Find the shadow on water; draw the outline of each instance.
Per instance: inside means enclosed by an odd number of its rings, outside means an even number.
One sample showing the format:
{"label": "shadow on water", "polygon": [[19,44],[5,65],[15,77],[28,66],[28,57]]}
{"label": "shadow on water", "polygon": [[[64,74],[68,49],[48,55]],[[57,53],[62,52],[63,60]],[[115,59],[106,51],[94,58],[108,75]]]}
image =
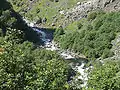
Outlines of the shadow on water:
{"label": "shadow on water", "polygon": [[[2,17],[6,17],[1,19],[3,20],[0,20],[0,27],[2,30],[3,37],[4,36],[5,36],[8,29],[9,31],[9,27],[11,29],[19,30],[23,32],[24,33],[24,37],[19,37],[21,38],[21,42],[19,43],[21,43],[27,40],[28,41],[35,43],[37,43],[37,42],[39,39],[35,32],[33,31],[31,27],[29,27],[25,21],[24,21],[22,17],[19,13],[15,11],[10,3],[10,2],[7,1],[9,0],[0,0],[0,12],[1,10],[0,14]],[[10,20],[13,22],[9,22],[9,18]]]}
{"label": "shadow on water", "polygon": [[50,40],[51,41],[52,41],[54,37],[54,33],[56,29],[57,28],[43,28],[35,27],[31,27],[37,29],[45,33],[46,35],[46,37],[45,38]]}

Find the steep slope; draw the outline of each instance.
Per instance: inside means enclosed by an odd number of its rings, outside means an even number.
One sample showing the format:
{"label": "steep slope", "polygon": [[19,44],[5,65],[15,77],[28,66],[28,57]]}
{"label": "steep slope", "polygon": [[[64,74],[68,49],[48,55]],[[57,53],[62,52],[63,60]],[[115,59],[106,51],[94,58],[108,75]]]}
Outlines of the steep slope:
{"label": "steep slope", "polygon": [[78,2],[77,6],[76,6],[73,8],[72,8],[65,13],[64,16],[65,14],[65,20],[64,18],[65,23],[63,24],[66,24],[70,22],[77,21],[75,20],[80,20],[82,18],[87,17],[88,13],[92,11],[97,11],[95,10],[99,11],[97,10],[102,10],[106,12],[111,12],[120,11],[120,4],[119,0],[87,0],[89,1],[79,2]]}
{"label": "steep slope", "polygon": [[[60,3],[68,0],[61,0],[62,1],[54,0],[29,0],[31,1],[23,0],[19,1],[15,0],[10,0],[15,2],[14,3],[14,8],[19,11],[22,15],[36,24],[46,26],[50,26],[55,27],[59,26],[61,27],[56,30],[54,40],[60,44],[61,48],[62,48],[69,52],[69,51],[73,51],[74,53],[78,53],[80,57],[81,53],[85,55],[88,60],[87,60],[90,64],[86,65],[79,63],[81,60],[77,61],[79,60],[74,59],[74,63],[75,61],[79,67],[79,71],[82,71],[80,78],[83,76],[83,78],[88,76],[88,84],[86,81],[86,84],[83,90],[119,90],[120,88],[120,66],[119,62],[115,62],[118,60],[120,54],[119,53],[119,35],[117,38],[115,37],[117,36],[120,31],[120,12],[112,12],[115,11],[119,11],[119,1],[117,0],[92,0],[81,2],[80,1],[77,3],[77,0],[69,0],[66,2],[72,1],[77,4],[73,9],[70,5],[70,9],[65,5],[66,7],[62,6],[58,9],[59,5],[64,5],[64,3]],[[63,63],[61,65],[61,58],[59,62],[58,61],[58,59],[52,60],[50,59],[56,55],[49,56],[49,52],[51,55],[51,52],[45,50],[45,52],[39,49],[33,51],[34,49],[33,48],[28,51],[27,50],[28,47],[31,48],[29,44],[25,43],[24,47],[18,46],[22,48],[21,50],[17,49],[18,47],[14,48],[15,50],[13,51],[18,52],[18,56],[22,57],[29,56],[31,61],[32,60],[37,60],[38,70],[35,66],[35,69],[33,69],[39,73],[37,75],[31,74],[30,75],[38,76],[37,81],[32,83],[33,89],[35,85],[35,89],[36,88],[40,87],[40,89],[47,90],[57,90],[55,89],[64,90],[81,90],[80,83],[81,85],[82,81],[78,79],[78,83],[75,77],[75,83],[73,80],[73,87],[72,85],[69,87],[68,83],[66,83],[67,78],[68,70],[67,68],[64,69],[67,65]],[[87,71],[91,74],[83,74],[87,66],[91,66],[91,68],[94,66],[93,70]],[[114,54],[118,57],[111,61],[109,60],[106,62],[102,60],[105,58],[110,59]],[[117,39],[115,41],[111,43],[111,41],[115,39],[115,38]],[[63,52],[64,55],[68,52]],[[15,14],[14,14],[13,16],[19,16]],[[21,53],[21,51],[25,52],[26,53]],[[26,57],[23,61],[27,60]],[[7,54],[12,56],[11,52],[10,54]],[[11,57],[7,58],[11,60]],[[118,5],[116,6],[114,8],[114,5]],[[36,83],[37,85],[39,87],[36,87]],[[58,2],[53,2],[53,1],[57,1]],[[15,55],[13,54],[14,57],[16,54],[15,52]],[[59,65],[55,62],[58,62]],[[81,67],[78,65],[81,64]],[[22,13],[21,9],[23,9]],[[45,39],[45,35],[43,38]],[[28,86],[31,86],[31,82],[30,85]],[[79,88],[75,87],[78,86]],[[33,54],[30,53],[33,52]],[[25,30],[24,28],[23,31]],[[65,69],[65,74],[64,72]],[[32,80],[33,81],[36,79]],[[17,6],[16,5],[17,2]]]}
{"label": "steep slope", "polygon": [[60,0],[57,2],[53,2],[49,0],[21,0],[23,1],[10,0],[13,6],[16,11],[21,13],[22,16],[24,16],[35,23],[40,24],[38,25],[49,26],[56,26],[56,27],[61,25],[66,26],[66,24],[75,20],[78,20],[84,17],[86,17],[88,12],[95,10],[100,10],[100,9],[108,12],[115,11],[119,11],[120,9],[120,4],[119,0]]}
{"label": "steep slope", "polygon": [[[22,19],[22,17],[12,9],[12,6],[7,1],[3,0],[1,0],[0,3],[0,49],[0,90],[65,90],[69,88],[69,86],[67,82],[70,76],[69,71],[71,72],[70,68],[69,67],[61,57],[55,52],[45,50],[40,48],[36,48],[34,43],[28,42],[30,41],[35,42],[36,42],[37,38],[36,32],[35,32],[29,27],[27,25]],[[28,40],[30,40],[29,41],[25,41]]]}
{"label": "steep slope", "polygon": [[[8,2],[4,0],[3,0],[1,1],[0,2],[0,27],[2,30],[2,35],[5,36],[7,32],[8,32],[12,29],[14,29],[19,32],[19,30],[23,32],[24,36],[22,39],[25,40],[29,40],[35,42],[38,40],[37,37],[36,33],[29,27],[27,25],[23,20],[21,16],[13,10],[12,5]],[[31,37],[32,34],[34,37]],[[13,32],[15,31],[13,30]]]}
{"label": "steep slope", "polygon": [[64,22],[60,21],[58,23],[58,20],[62,20],[60,19],[64,18],[63,13],[67,10],[71,8],[79,1],[86,1],[84,0],[59,0],[58,2],[54,2],[51,0],[9,0],[12,4],[15,10],[21,14],[21,15],[25,17],[29,20],[40,25],[47,26],[58,26],[62,23]]}

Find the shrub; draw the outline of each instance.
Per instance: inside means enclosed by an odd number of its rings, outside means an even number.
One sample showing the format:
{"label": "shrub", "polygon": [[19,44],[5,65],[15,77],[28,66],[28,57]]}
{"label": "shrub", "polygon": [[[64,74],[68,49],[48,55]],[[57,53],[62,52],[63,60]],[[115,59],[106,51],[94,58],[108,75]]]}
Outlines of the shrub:
{"label": "shrub", "polygon": [[78,29],[81,29],[83,25],[79,22],[77,22],[77,25]]}
{"label": "shrub", "polygon": [[[60,35],[59,38],[56,39],[59,40],[60,44],[62,48],[67,49],[74,50],[76,52],[84,54],[87,58],[93,60],[100,57],[105,58],[113,56],[113,52],[110,51],[110,50],[112,47],[111,41],[115,39],[117,31],[118,32],[120,32],[120,25],[117,23],[120,23],[119,17],[120,19],[120,14],[119,12],[109,13],[97,15],[100,17],[95,17],[97,18],[90,23],[89,21],[84,23],[83,22],[83,26],[81,24],[80,22],[79,26],[80,30],[72,31],[70,33],[66,32],[64,35]],[[74,21],[73,24],[75,24]],[[81,26],[83,27],[81,28]]]}
{"label": "shrub", "polygon": [[118,61],[112,61],[110,60],[106,62],[105,61],[103,65],[99,65],[98,67],[98,65],[94,66],[93,70],[91,71],[89,77],[90,75],[88,82],[88,88],[93,88],[89,90],[120,90],[120,76],[119,78],[120,72],[120,62]]}
{"label": "shrub", "polygon": [[97,17],[97,12],[93,12],[89,13],[88,18],[87,16],[88,21],[93,20]]}

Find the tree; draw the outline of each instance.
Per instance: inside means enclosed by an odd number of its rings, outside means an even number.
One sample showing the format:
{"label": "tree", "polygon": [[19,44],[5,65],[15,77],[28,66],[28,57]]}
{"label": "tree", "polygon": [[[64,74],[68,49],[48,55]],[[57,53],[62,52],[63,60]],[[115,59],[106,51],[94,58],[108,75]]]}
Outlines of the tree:
{"label": "tree", "polygon": [[120,62],[118,60],[112,61],[110,60],[106,62],[102,65],[96,65],[90,73],[88,83],[88,87],[93,89],[94,90],[120,90],[120,76],[119,78],[120,72]]}
{"label": "tree", "polygon": [[[7,30],[11,30],[8,28],[15,29],[17,33],[17,30],[22,32],[24,33],[24,35],[23,40],[27,40],[31,41],[35,43],[39,41],[40,41],[39,38],[39,36],[37,34],[32,28],[28,27],[28,25],[24,22],[26,21],[23,21],[22,17],[16,12],[14,11],[10,3],[5,0],[1,0],[0,3],[0,27],[2,30],[2,35],[5,36],[6,36],[6,34]],[[31,36],[32,34],[32,38]]]}
{"label": "tree", "polygon": [[[117,23],[120,23],[120,13],[118,12],[108,13],[104,14],[106,13],[96,12],[98,13],[92,13],[96,15],[92,17],[91,18],[95,19],[90,22],[90,21],[84,19],[84,21],[82,20],[80,20],[78,24],[74,22],[71,24],[69,25],[72,27],[66,27],[66,29],[67,31],[63,31],[66,33],[63,35],[56,35],[55,38],[56,41],[59,41],[61,48],[66,49],[67,49],[80,53],[84,54],[84,55],[89,58],[87,59],[94,60],[101,57],[104,58],[110,57],[113,56],[113,52],[111,52],[110,48],[111,50],[112,46],[111,41],[114,40],[118,32],[120,32],[120,25]],[[73,31],[69,31],[67,30],[74,27],[78,25],[80,23],[80,31],[78,28],[77,31],[71,30]],[[81,24],[82,22],[82,25]],[[82,29],[81,27],[82,26]]]}
{"label": "tree", "polygon": [[8,29],[6,33],[5,39],[7,40],[5,41],[8,41],[12,43],[16,43],[14,44],[18,43],[22,43],[23,42],[24,34],[21,30],[12,29]]}
{"label": "tree", "polygon": [[[56,53],[49,51],[49,52],[45,50],[36,49],[33,44],[29,42],[25,42],[22,44],[12,44],[8,42],[7,45],[3,45],[2,47],[4,50],[5,51],[0,54],[0,89],[11,90],[30,90],[30,89],[34,90],[38,89],[43,90],[54,90],[58,89],[61,90],[65,90],[70,87],[69,86],[67,82],[67,81],[69,77],[69,72],[71,71],[68,65],[57,55],[54,54]],[[44,51],[44,55],[42,54]]]}
{"label": "tree", "polygon": [[64,90],[68,89],[66,87],[68,78],[68,68],[64,62],[65,61],[54,59],[46,61],[42,61],[42,63],[39,63],[38,66],[39,67],[38,70],[38,77],[37,81],[36,81],[40,90],[58,90],[56,89],[60,90]]}
{"label": "tree", "polygon": [[1,61],[0,66],[0,89],[11,90],[11,89],[14,90],[23,90],[29,87],[30,88],[35,88],[34,83],[33,83],[36,79],[36,71],[35,67],[36,67],[34,62],[35,60],[30,54],[31,50],[30,52],[31,44],[29,43],[24,43],[26,46],[27,47],[23,49],[23,46],[22,48],[19,46],[13,46],[6,48],[5,47],[5,51],[4,53],[0,55],[0,63]]}

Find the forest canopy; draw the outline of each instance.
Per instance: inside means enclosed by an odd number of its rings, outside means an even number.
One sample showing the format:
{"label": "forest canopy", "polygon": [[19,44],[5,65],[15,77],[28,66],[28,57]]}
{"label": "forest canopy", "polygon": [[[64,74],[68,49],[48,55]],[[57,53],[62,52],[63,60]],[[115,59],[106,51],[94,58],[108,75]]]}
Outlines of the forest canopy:
{"label": "forest canopy", "polygon": [[[120,14],[119,12],[107,13],[99,12],[95,12],[97,13],[96,18],[94,15],[94,17],[90,14],[88,17],[88,19],[83,19],[77,22],[77,24],[71,23],[73,24],[68,25],[65,31],[63,31],[67,33],[60,35],[61,34],[57,34],[61,31],[55,33],[55,40],[59,42],[61,47],[64,49],[74,50],[72,51],[76,52],[81,53],[85,55],[88,59],[95,60],[95,59],[100,57],[105,58],[112,56],[113,56],[113,52],[110,50],[112,47],[111,41],[115,39],[117,33],[120,32],[120,24],[119,26],[120,20]],[[78,27],[73,29],[75,30],[71,30],[71,27],[75,27],[75,25]]]}
{"label": "forest canopy", "polygon": [[[72,22],[64,28],[61,26],[55,30],[54,37],[54,42],[60,45],[61,52],[65,51],[67,52],[72,51],[75,55],[80,56],[78,55],[82,54],[86,57],[81,57],[68,60],[65,60],[57,50],[55,51],[46,50],[44,46],[45,45],[41,46],[41,34],[38,35],[23,19],[23,17],[18,12],[22,7],[28,8],[25,0],[10,0],[10,2],[7,0],[0,0],[0,90],[120,90],[120,63],[119,54],[117,58],[112,57],[115,53],[111,50],[113,45],[111,42],[116,38],[120,31],[120,12],[108,12],[108,13],[101,11],[94,11],[89,13],[86,17],[81,19],[82,20]],[[50,8],[48,3],[48,10],[55,10],[55,12],[49,12],[49,14],[44,13],[47,11],[43,3],[43,8],[41,4],[39,9],[39,5],[35,6],[29,13],[23,14],[32,20],[34,16],[39,17],[39,20],[42,21],[43,17],[41,19],[40,14],[42,10],[42,14],[48,22],[46,23],[48,24],[52,21],[51,18],[53,18],[53,14],[57,13],[58,8]],[[79,0],[68,0],[69,3],[62,7],[66,10]],[[51,6],[58,5],[65,0],[49,0]],[[86,86],[82,86],[84,83],[81,78],[83,73],[87,73],[87,80]],[[117,42],[118,50],[119,52],[119,39]],[[85,72],[80,73],[76,70],[78,69]],[[63,23],[60,18],[57,22]],[[87,60],[87,62],[82,62],[83,59]],[[39,2],[43,0],[35,0]],[[52,1],[60,1],[58,2],[50,2]],[[30,2],[34,1],[34,0],[30,0]],[[17,10],[15,12],[15,9],[19,9]],[[85,65],[82,67],[83,63]],[[77,66],[74,68],[75,64]],[[62,9],[58,10],[59,11]],[[73,62],[71,63],[68,62]]]}

